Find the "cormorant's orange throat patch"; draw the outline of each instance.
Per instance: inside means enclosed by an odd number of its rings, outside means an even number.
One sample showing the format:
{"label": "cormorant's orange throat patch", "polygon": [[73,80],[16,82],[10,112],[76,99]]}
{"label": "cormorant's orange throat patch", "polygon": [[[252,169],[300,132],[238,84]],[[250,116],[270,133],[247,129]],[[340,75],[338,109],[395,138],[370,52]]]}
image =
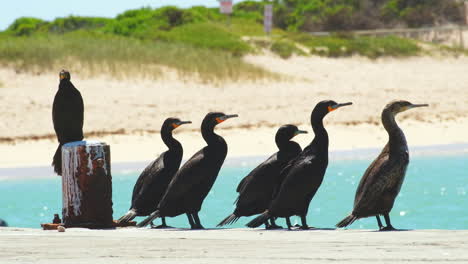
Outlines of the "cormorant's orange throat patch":
{"label": "cormorant's orange throat patch", "polygon": [[226,120],[223,120],[217,117],[216,119],[217,123],[221,123],[222,122]]}
{"label": "cormorant's orange throat patch", "polygon": [[335,110],[338,108],[333,108],[330,106],[328,106],[328,111],[330,112]]}
{"label": "cormorant's orange throat patch", "polygon": [[180,126],[175,123],[172,123],[172,125],[174,129],[178,127]]}

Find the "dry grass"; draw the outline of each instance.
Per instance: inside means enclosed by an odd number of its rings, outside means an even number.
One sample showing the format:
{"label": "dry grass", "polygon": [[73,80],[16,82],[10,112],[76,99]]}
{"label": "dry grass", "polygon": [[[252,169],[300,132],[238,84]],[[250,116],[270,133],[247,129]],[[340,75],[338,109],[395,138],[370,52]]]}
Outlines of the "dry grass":
{"label": "dry grass", "polygon": [[261,68],[245,63],[242,58],[231,53],[219,50],[213,50],[186,45],[182,43],[170,43],[159,41],[148,41],[88,32],[76,32],[62,35],[36,35],[28,37],[4,37],[0,43],[0,64],[12,67],[19,72],[29,72],[40,73],[48,71],[53,71],[59,68],[80,68],[87,73],[93,75],[110,74],[117,78],[141,76],[147,78],[159,79],[163,77],[164,69],[168,68],[175,71],[178,75],[193,79],[195,77],[202,81],[237,80],[253,80],[276,77],[276,75],[266,71]]}

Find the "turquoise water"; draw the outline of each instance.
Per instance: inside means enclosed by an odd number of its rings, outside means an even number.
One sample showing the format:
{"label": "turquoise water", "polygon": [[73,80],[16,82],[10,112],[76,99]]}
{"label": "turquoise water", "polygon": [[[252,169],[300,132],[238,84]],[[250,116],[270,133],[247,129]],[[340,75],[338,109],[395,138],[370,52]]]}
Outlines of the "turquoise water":
{"label": "turquoise water", "polygon": [[[392,222],[395,227],[405,229],[468,229],[468,155],[464,154],[459,156],[422,156],[412,157],[402,189],[391,214]],[[0,170],[0,217],[8,222],[9,226],[40,228],[39,224],[51,222],[54,213],[61,213],[61,177],[50,177],[50,168],[30,169]],[[367,158],[356,160],[331,160],[323,183],[310,205],[308,217],[309,225],[322,228],[331,228],[352,210],[354,194],[361,177],[371,160]],[[234,209],[233,202],[236,197],[235,189],[238,183],[262,158],[257,158],[241,161],[227,161],[220,173],[217,181],[204,203],[200,216],[203,225],[208,228],[214,227]],[[133,165],[131,170],[122,165],[113,167],[113,186],[114,220],[126,212],[129,207],[132,189],[140,170],[145,164]],[[350,228],[376,229],[375,217],[356,221]],[[168,224],[177,227],[189,227],[185,215],[168,219]],[[45,169],[48,176],[43,178],[5,177],[5,175],[24,174],[33,176],[43,173]],[[233,227],[243,227],[250,218],[241,218]],[[285,226],[284,220],[277,220],[279,224]],[[294,217],[291,222],[299,222],[299,219]]]}

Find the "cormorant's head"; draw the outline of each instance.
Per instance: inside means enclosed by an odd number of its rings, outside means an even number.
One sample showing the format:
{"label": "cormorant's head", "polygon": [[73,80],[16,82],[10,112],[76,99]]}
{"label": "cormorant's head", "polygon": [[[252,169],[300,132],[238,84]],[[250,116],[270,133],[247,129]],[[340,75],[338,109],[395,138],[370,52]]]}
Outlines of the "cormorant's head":
{"label": "cormorant's head", "polygon": [[299,130],[297,126],[289,124],[288,124],[280,127],[277,132],[275,137],[277,142],[280,141],[288,141],[292,139],[294,137],[299,134],[305,134],[309,133],[307,131]]}
{"label": "cormorant's head", "polygon": [[413,104],[407,101],[403,100],[396,100],[389,103],[385,106],[384,111],[389,111],[394,115],[399,114],[397,113],[403,112],[410,109],[420,107],[426,107],[429,105],[427,104]]}
{"label": "cormorant's head", "polygon": [[336,103],[335,101],[331,100],[326,100],[319,102],[315,107],[312,112],[312,118],[313,120],[318,119],[322,119],[329,113],[341,107],[349,105],[353,105],[352,104],[351,102],[343,103]]}
{"label": "cormorant's head", "polygon": [[161,131],[172,131],[178,127],[184,124],[189,124],[193,122],[189,121],[181,121],[180,119],[171,117],[166,119],[163,124],[162,127]]}
{"label": "cormorant's head", "polygon": [[70,73],[66,70],[62,70],[59,74],[60,81],[65,80],[70,80],[71,78]]}
{"label": "cormorant's head", "polygon": [[202,122],[202,131],[204,127],[205,128],[209,128],[211,129],[215,127],[216,125],[225,121],[228,119],[235,117],[239,117],[238,116],[237,114],[229,115],[227,115],[221,112],[209,112],[205,117]]}

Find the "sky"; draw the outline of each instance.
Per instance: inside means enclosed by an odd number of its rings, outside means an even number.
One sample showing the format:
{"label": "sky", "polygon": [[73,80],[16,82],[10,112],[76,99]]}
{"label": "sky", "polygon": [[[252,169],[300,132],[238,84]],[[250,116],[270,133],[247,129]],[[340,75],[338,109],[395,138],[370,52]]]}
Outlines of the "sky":
{"label": "sky", "polygon": [[[188,7],[196,5],[202,5],[212,7],[220,6],[217,0],[77,0],[0,0],[0,30],[4,30],[17,18],[25,16],[35,17],[50,21],[57,17],[63,17],[71,15],[84,16],[91,16],[114,17],[118,14],[126,10],[149,6],[154,8],[169,5],[173,5],[181,7]],[[235,4],[243,0],[233,0]]]}

